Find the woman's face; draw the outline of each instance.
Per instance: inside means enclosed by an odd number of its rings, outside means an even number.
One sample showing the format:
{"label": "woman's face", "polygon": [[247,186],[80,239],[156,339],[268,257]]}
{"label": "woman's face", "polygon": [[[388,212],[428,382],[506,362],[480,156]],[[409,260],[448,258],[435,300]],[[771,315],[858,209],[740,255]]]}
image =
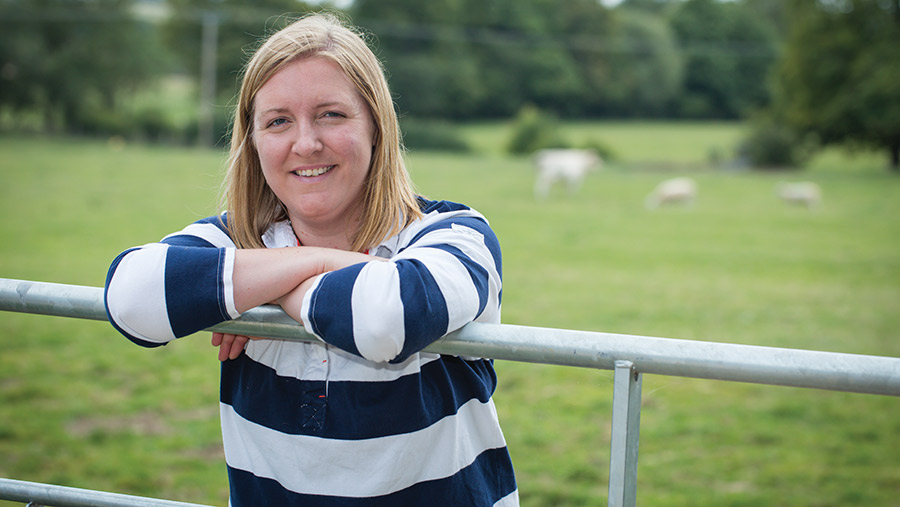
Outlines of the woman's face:
{"label": "woman's face", "polygon": [[351,235],[360,219],[365,181],[370,167],[374,138],[374,122],[369,108],[354,86],[336,63],[324,57],[312,56],[292,62],[276,73],[259,90],[254,100],[253,139],[267,184],[286,208],[298,237],[313,234]]}

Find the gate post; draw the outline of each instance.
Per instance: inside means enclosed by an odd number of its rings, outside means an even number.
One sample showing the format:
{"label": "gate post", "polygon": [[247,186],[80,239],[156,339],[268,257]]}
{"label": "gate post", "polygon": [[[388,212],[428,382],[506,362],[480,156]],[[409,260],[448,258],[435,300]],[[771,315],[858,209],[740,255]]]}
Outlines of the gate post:
{"label": "gate post", "polygon": [[609,507],[633,507],[636,503],[636,487],[640,418],[642,375],[635,370],[632,361],[615,361],[612,417],[608,503]]}

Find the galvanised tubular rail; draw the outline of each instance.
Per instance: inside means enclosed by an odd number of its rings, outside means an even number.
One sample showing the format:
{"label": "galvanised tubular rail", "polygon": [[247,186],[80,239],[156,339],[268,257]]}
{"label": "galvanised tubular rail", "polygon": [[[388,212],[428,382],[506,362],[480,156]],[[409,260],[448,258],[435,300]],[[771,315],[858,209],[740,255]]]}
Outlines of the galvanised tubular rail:
{"label": "galvanised tubular rail", "polygon": [[26,503],[30,506],[79,507],[210,507],[204,505],[104,492],[0,478],[0,499]]}
{"label": "galvanised tubular rail", "polygon": [[[614,370],[608,506],[635,506],[642,377],[644,373],[896,396],[900,396],[900,358],[837,353],[592,332],[493,324],[472,323],[434,342],[425,351],[445,354]],[[99,320],[107,320],[101,288],[5,279],[0,279],[0,310]],[[266,305],[247,311],[239,319],[214,326],[210,330],[272,338],[305,341],[317,341],[278,307]],[[61,503],[56,505],[131,505],[135,504]]]}
{"label": "galvanised tubular rail", "polygon": [[[839,353],[663,338],[498,324],[472,323],[432,343],[426,351],[446,354],[614,370],[616,361],[630,361],[639,373],[722,380],[896,396],[900,396],[900,358]],[[0,278],[0,310],[107,321],[101,288]],[[265,337],[304,341],[318,341],[278,307],[265,305],[246,312],[239,319],[214,326],[211,330]]]}

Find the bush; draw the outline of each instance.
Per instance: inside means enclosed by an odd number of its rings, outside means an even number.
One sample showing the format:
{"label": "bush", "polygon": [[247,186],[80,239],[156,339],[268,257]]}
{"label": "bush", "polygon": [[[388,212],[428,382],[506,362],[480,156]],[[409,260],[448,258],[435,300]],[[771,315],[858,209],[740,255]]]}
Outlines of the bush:
{"label": "bush", "polygon": [[532,153],[538,150],[548,148],[565,148],[569,147],[563,140],[559,132],[557,120],[555,116],[541,111],[536,107],[529,105],[523,107],[516,116],[511,139],[507,147],[507,151],[513,154],[525,154]]}
{"label": "bush", "polygon": [[409,149],[461,152],[470,151],[470,147],[456,128],[445,121],[404,118],[401,122],[401,128],[404,145]]}
{"label": "bush", "polygon": [[215,107],[213,111],[212,126],[212,139],[204,140],[201,144],[199,139],[200,133],[199,117],[195,116],[183,127],[180,130],[185,143],[190,145],[197,144],[207,145],[210,141],[213,147],[221,148],[229,146],[231,138],[231,128],[233,120],[233,110],[229,107]]}
{"label": "bush", "polygon": [[93,107],[86,110],[80,114],[76,121],[70,121],[69,131],[76,134],[100,138],[113,137],[134,141],[145,141],[157,143],[164,142],[180,144],[185,142],[187,135],[182,127],[178,126],[166,113],[161,107],[154,106],[131,111]]}
{"label": "bush", "polygon": [[756,117],[751,123],[751,130],[748,136],[742,143],[739,149],[739,156],[745,159],[752,167],[771,169],[797,168],[808,160],[812,151],[812,143],[807,137],[770,117]]}
{"label": "bush", "polygon": [[156,143],[163,142],[176,143],[174,144],[184,143],[185,134],[182,128],[177,125],[165,112],[162,108],[156,107],[142,109],[133,113],[133,120],[138,131],[137,135],[140,139]]}
{"label": "bush", "polygon": [[581,143],[576,147],[580,149],[591,150],[598,154],[604,163],[615,162],[618,158],[614,150],[607,144],[599,140],[594,139]]}
{"label": "bush", "polygon": [[77,118],[69,120],[68,130],[72,133],[89,136],[100,137],[118,136],[125,138],[132,138],[137,132],[134,122],[125,115],[112,109],[93,107],[79,113]]}

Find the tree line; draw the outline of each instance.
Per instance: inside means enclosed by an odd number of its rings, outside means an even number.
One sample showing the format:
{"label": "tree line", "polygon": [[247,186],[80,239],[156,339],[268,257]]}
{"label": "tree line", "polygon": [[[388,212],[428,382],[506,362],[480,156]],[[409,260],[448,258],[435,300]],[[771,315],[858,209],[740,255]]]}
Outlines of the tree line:
{"label": "tree line", "polygon": [[[853,142],[888,147],[895,166],[900,142],[900,54],[900,0],[627,0],[610,9],[596,0],[355,0],[344,12],[348,19],[368,32],[373,47],[386,66],[398,110],[404,117],[470,120],[514,117],[525,105],[564,118],[754,119],[762,136],[785,128],[787,144]],[[216,103],[229,104],[244,59],[261,37],[305,12],[324,8],[292,0],[260,0],[250,4],[236,0],[0,0],[0,112],[4,118],[26,118],[47,128],[85,133],[138,126],[149,132],[166,130],[163,108],[150,106],[123,114],[121,103],[162,76],[178,73],[200,80],[204,21],[214,20],[216,31]],[[136,7],[165,7],[167,16],[142,16]]]}
{"label": "tree line", "polygon": [[491,0],[461,0],[430,3],[424,9],[414,0],[356,0],[353,10],[354,19],[376,31],[400,106],[413,114],[458,118],[512,116],[525,102],[566,117],[738,118],[769,100],[764,76],[775,60],[778,32],[759,0],[725,3],[713,0],[693,0],[686,2],[628,1],[611,10],[594,0]]}

